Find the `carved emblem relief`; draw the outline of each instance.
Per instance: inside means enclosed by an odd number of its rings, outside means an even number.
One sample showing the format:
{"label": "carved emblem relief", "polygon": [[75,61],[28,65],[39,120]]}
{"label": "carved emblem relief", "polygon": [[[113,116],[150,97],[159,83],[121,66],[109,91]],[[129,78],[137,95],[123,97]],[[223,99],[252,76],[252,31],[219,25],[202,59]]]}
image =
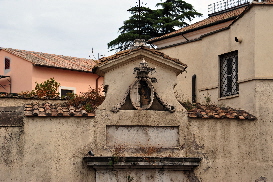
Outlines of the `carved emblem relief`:
{"label": "carved emblem relief", "polygon": [[140,110],[146,110],[150,108],[153,104],[155,97],[159,103],[167,110],[171,112],[172,112],[176,111],[174,107],[170,105],[165,103],[158,95],[156,92],[154,86],[153,88],[153,83],[157,82],[157,80],[155,77],[151,77],[150,78],[149,73],[154,73],[156,68],[153,68],[149,67],[147,62],[143,59],[139,66],[134,68],[134,74],[136,74],[136,79],[126,92],[126,93],[122,101],[114,106],[111,110],[113,112],[118,112],[123,104],[124,104],[129,94],[131,104],[132,104],[135,109]]}
{"label": "carved emblem relief", "polygon": [[148,79],[142,78],[140,79],[139,79],[131,86],[130,91],[130,96],[131,102],[134,107],[139,110],[144,109],[148,109],[152,105],[154,97],[154,89],[151,82]]}
{"label": "carved emblem relief", "polygon": [[157,81],[156,78],[150,78],[147,74],[155,72],[155,68],[148,67],[148,66],[147,62],[143,59],[139,67],[135,67],[134,70],[134,74],[137,74],[136,78],[137,80],[131,85],[130,92],[130,96],[131,102],[135,109],[142,110],[149,109],[153,102],[154,96],[154,89],[152,83]]}

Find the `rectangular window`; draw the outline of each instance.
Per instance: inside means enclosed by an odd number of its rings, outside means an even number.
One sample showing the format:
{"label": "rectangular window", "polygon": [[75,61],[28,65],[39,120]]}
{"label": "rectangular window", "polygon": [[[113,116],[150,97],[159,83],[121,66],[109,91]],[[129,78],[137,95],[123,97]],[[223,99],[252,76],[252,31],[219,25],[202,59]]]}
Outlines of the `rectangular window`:
{"label": "rectangular window", "polygon": [[60,95],[58,96],[63,97],[67,95],[67,94],[72,93],[76,94],[76,88],[75,87],[71,87],[61,86],[60,85],[59,90]]}
{"label": "rectangular window", "polygon": [[5,59],[5,70],[10,69],[10,59],[6,58]]}
{"label": "rectangular window", "polygon": [[227,53],[219,56],[220,60],[220,97],[224,97],[234,95],[239,94],[238,74],[238,51],[232,51],[234,52]]}
{"label": "rectangular window", "polygon": [[73,93],[73,90],[61,89],[61,97],[63,97],[70,93]]}

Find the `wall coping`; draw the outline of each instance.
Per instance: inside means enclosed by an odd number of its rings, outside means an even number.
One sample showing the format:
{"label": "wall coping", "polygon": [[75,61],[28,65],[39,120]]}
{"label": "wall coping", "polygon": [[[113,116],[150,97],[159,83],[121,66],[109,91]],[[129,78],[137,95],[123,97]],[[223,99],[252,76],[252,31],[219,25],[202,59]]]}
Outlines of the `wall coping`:
{"label": "wall coping", "polygon": [[190,158],[168,157],[121,157],[117,156],[105,157],[104,156],[100,157],[95,157],[91,156],[93,157],[84,157],[83,159],[87,164],[87,166],[89,166],[97,170],[114,169],[163,169],[168,170],[183,171],[187,171],[192,170],[200,165],[201,158]]}

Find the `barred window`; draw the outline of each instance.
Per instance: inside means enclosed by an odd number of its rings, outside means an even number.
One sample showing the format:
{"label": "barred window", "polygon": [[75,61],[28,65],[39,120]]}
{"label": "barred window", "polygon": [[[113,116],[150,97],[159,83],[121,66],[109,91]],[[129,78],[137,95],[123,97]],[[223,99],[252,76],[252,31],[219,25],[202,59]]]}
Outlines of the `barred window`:
{"label": "barred window", "polygon": [[10,69],[10,59],[6,58],[5,59],[5,70],[8,69]]}
{"label": "barred window", "polygon": [[220,60],[220,97],[224,97],[234,95],[239,94],[238,74],[238,51],[232,51],[234,52],[227,53],[219,56]]}

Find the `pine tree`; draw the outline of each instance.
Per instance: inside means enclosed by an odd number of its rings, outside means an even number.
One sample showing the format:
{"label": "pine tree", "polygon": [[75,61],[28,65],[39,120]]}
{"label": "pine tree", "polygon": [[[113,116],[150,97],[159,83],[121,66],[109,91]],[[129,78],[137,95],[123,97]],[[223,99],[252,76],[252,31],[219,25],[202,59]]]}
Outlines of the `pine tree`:
{"label": "pine tree", "polygon": [[141,6],[142,7],[134,7],[129,9],[132,15],[129,19],[125,21],[123,26],[119,28],[120,35],[115,39],[108,43],[108,48],[112,50],[122,51],[128,49],[135,39],[143,39],[147,40],[151,38],[160,36],[174,31],[178,28],[184,27],[188,25],[187,21],[190,21],[194,18],[203,15],[195,10],[192,5],[181,0],[167,0],[161,3],[157,3],[156,7],[162,7],[155,10],[151,10],[150,8]]}

